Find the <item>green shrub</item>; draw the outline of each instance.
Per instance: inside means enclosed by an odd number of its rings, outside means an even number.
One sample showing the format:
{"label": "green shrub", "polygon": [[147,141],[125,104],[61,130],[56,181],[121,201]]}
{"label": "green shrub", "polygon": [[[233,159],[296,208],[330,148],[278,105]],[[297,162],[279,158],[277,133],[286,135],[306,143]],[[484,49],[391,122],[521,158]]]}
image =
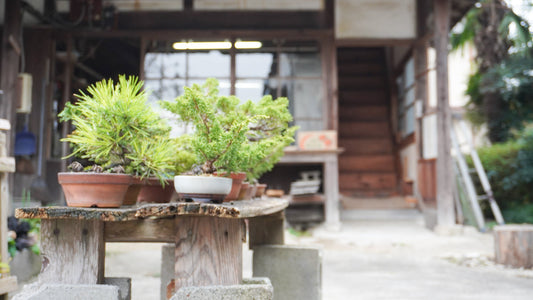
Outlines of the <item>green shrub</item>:
{"label": "green shrub", "polygon": [[[495,198],[501,209],[507,222],[523,222],[526,220],[525,216],[530,215],[530,221],[533,221],[533,129],[526,129],[519,134],[516,138],[500,144],[495,144],[491,146],[478,149],[478,154],[487,173]],[[474,181],[477,185],[478,191],[482,190],[480,183],[474,175]],[[487,206],[485,209],[488,215],[492,215]],[[473,167],[472,161],[468,161],[469,165]]]}

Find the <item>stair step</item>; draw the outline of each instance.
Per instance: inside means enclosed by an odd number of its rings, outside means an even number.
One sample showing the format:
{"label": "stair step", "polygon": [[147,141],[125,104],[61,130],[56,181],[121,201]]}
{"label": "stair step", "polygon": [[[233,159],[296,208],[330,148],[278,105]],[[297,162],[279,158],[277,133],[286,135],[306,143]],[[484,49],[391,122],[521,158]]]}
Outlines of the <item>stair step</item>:
{"label": "stair step", "polygon": [[341,211],[341,220],[345,221],[408,221],[423,222],[424,218],[423,214],[419,210],[412,208],[403,208],[395,209],[387,208],[385,209],[350,209]]}
{"label": "stair step", "polygon": [[400,196],[382,197],[353,197],[341,196],[340,198],[343,209],[403,209],[412,208],[417,204],[410,202],[406,201],[405,197]]}
{"label": "stair step", "polygon": [[389,172],[394,173],[395,169],[395,158],[391,155],[366,155],[348,156],[343,154],[339,158],[339,169],[341,172],[348,171],[346,172],[366,171],[385,172]]}
{"label": "stair step", "polygon": [[389,111],[387,105],[369,105],[365,106],[357,106],[343,107],[339,112],[339,120],[341,123],[346,120],[359,121],[363,120],[366,121],[368,120],[373,121],[387,121],[389,118]]}
{"label": "stair step", "polygon": [[379,121],[373,122],[367,121],[365,122],[343,122],[339,127],[339,139],[347,138],[352,137],[390,137],[391,133],[390,129],[389,122],[385,121]]}
{"label": "stair step", "polygon": [[343,155],[353,155],[376,154],[392,154],[393,152],[392,141],[390,137],[384,137],[382,138],[355,138],[351,139],[347,138],[339,138],[338,142],[339,146],[344,149]]}
{"label": "stair step", "polygon": [[359,90],[340,90],[339,95],[339,104],[341,109],[348,105],[388,105],[389,101],[387,92],[383,90],[371,89],[361,89]]}
{"label": "stair step", "polygon": [[356,62],[344,62],[338,65],[338,71],[339,77],[350,76],[369,76],[376,75],[385,76],[385,66],[381,63]]}
{"label": "stair step", "polygon": [[367,89],[377,89],[381,90],[387,88],[387,83],[386,79],[382,76],[357,76],[353,77],[340,77],[338,80],[338,86],[340,90],[351,90],[364,88]]}
{"label": "stair step", "polygon": [[389,189],[393,189],[397,187],[397,177],[395,172],[340,172],[339,179],[339,189],[359,189],[366,190]]}

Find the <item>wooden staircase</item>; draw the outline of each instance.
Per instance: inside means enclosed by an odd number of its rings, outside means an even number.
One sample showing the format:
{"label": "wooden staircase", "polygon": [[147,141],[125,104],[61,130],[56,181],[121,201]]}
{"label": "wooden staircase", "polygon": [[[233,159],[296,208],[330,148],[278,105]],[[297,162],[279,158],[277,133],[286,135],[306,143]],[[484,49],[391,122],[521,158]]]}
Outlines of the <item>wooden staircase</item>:
{"label": "wooden staircase", "polygon": [[339,186],[343,201],[356,200],[357,198],[376,199],[393,197],[398,195],[398,178],[397,165],[390,120],[390,102],[385,53],[384,48],[338,48],[339,107],[339,145],[346,150],[339,158]]}

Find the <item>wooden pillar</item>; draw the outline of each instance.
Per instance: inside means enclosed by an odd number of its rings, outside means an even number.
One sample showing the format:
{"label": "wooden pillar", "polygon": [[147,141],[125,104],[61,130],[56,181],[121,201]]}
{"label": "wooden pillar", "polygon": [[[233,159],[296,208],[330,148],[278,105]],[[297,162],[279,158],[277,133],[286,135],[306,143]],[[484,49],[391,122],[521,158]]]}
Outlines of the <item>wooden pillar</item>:
{"label": "wooden pillar", "polygon": [[52,219],[43,219],[41,225],[41,243],[43,262],[42,268],[39,278],[39,284],[94,284],[103,283],[105,256],[104,227],[103,222],[98,220]]}
{"label": "wooden pillar", "polygon": [[450,227],[455,225],[454,201],[453,196],[453,164],[450,152],[451,148],[450,137],[451,120],[448,95],[448,53],[451,1],[449,0],[434,0],[434,14],[435,24],[434,37],[436,54],[437,118],[437,127],[438,149],[437,164],[436,168],[437,172],[437,225],[443,227]]}
{"label": "wooden pillar", "polygon": [[175,219],[176,236],[175,265],[175,291],[185,286],[235,285],[242,283],[242,239],[244,231],[244,219],[239,219],[204,217],[180,217]]}
{"label": "wooden pillar", "polygon": [[[64,73],[63,84],[62,104],[61,111],[65,105],[69,102],[72,93],[71,82],[73,70],[73,43],[72,36],[69,34],[66,39],[66,59]],[[70,134],[70,122],[64,122],[63,125],[61,135],[63,138]],[[70,149],[69,147],[69,143],[61,143],[61,156],[66,157],[69,153]],[[67,167],[66,160],[61,160],[61,171],[66,173]]]}
{"label": "wooden pillar", "polygon": [[[15,123],[14,125],[16,110],[15,98],[16,94],[16,86],[19,70],[19,66],[21,51],[20,35],[22,24],[21,0],[4,1],[4,18],[1,55],[1,78],[0,87],[3,91],[3,95],[0,104],[0,118],[7,119],[15,129]],[[14,146],[14,134],[10,131],[7,141],[7,145],[8,154],[12,154]]]}

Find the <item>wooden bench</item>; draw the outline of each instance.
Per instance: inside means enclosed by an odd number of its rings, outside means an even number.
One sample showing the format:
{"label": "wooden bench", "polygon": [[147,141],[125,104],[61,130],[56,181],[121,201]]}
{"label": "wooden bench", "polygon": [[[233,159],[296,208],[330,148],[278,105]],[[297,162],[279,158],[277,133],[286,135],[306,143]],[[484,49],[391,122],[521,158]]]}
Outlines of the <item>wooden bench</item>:
{"label": "wooden bench", "polygon": [[138,207],[114,209],[59,207],[22,208],[15,211],[16,218],[41,219],[41,244],[43,259],[43,266],[39,279],[39,284],[102,284],[104,279],[105,243],[110,242],[168,242],[176,244],[174,267],[175,273],[175,290],[187,286],[233,285],[242,283],[242,244],[246,237],[245,219],[249,220],[249,229],[250,245],[284,244],[283,232],[284,210],[288,205],[287,200],[273,198],[230,202],[222,204],[186,203],[151,204]]}

